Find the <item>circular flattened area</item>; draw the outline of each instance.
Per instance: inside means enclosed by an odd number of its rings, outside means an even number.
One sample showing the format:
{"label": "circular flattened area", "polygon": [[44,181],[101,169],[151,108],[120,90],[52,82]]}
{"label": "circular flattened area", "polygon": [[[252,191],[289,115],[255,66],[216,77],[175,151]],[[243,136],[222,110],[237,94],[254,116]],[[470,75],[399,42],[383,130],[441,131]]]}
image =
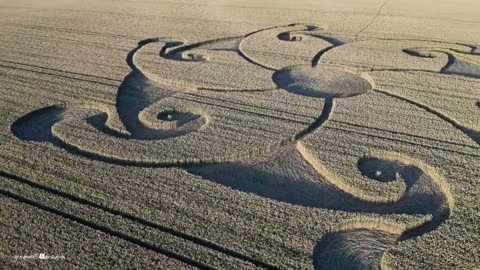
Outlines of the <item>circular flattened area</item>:
{"label": "circular flattened area", "polygon": [[319,66],[315,67],[304,65],[290,67],[277,71],[273,76],[273,80],[277,85],[280,88],[293,93],[306,96],[324,98],[344,98],[359,95],[367,92],[373,88],[371,79],[356,73],[334,67],[325,66]]}

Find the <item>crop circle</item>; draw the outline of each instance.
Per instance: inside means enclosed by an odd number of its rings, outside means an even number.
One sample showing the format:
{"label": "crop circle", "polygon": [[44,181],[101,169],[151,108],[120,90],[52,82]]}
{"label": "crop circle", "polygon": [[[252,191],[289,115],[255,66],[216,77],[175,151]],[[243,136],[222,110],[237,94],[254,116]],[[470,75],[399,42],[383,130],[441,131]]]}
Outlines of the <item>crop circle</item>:
{"label": "crop circle", "polygon": [[273,80],[279,88],[297,94],[311,97],[326,98],[343,98],[360,95],[369,91],[373,88],[371,80],[359,74],[346,70],[334,67],[326,66],[319,66],[315,67],[303,65],[289,67],[278,71],[273,76]]}

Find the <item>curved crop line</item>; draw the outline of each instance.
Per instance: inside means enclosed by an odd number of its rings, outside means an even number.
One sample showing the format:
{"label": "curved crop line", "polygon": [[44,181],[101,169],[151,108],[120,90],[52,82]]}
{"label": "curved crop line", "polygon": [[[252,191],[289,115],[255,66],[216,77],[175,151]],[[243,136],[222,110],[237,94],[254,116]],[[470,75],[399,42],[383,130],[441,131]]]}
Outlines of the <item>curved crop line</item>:
{"label": "curved crop line", "polygon": [[[180,38],[170,37],[158,38],[160,37],[149,38],[142,40],[138,43],[137,47],[130,51],[127,56],[127,63],[133,71],[136,71],[143,75],[147,78],[160,84],[176,89],[180,89],[188,91],[206,90],[211,91],[268,91],[277,89],[278,88],[258,89],[234,90],[227,89],[207,88],[198,87],[194,84],[182,82],[176,82],[156,76],[156,75],[145,70],[135,61],[135,55],[142,47],[148,44],[164,41],[168,42],[159,50],[159,56],[169,59],[177,59],[172,55],[181,53],[180,60],[189,61],[203,61],[208,60],[204,57],[197,57],[193,55],[184,55],[183,53],[189,50],[213,43],[232,40],[241,39],[238,45],[237,52],[242,58],[251,63],[263,68],[274,71],[279,70],[258,62],[250,58],[242,49],[242,42],[248,37],[260,32],[285,27],[290,27],[300,25],[304,25],[307,30],[294,30],[286,33],[299,33],[308,35],[308,32],[314,30],[312,27],[305,24],[296,23],[287,25],[277,26],[261,29],[244,35],[227,37],[209,40],[186,45],[186,41]],[[312,63],[317,63],[321,55],[330,49],[337,47],[334,45],[325,50],[323,50],[315,56]],[[326,27],[314,26],[319,29],[323,29]]]}
{"label": "curved crop line", "polygon": [[[379,196],[373,196],[357,190],[331,173],[311,154],[307,150],[299,140],[325,123],[329,118],[335,106],[334,99],[326,99],[322,112],[315,122],[297,134],[263,148],[252,149],[226,157],[217,157],[201,159],[194,158],[175,160],[144,160],[126,159],[93,152],[80,146],[74,146],[67,143],[67,138],[57,131],[57,124],[52,125],[51,132],[55,140],[60,141],[65,148],[72,149],[91,157],[109,162],[128,165],[162,167],[181,166],[201,164],[211,164],[248,159],[256,156],[270,153],[287,144],[297,141],[296,146],[297,150],[312,167],[321,175],[342,191],[360,200],[375,203],[390,203],[398,201],[405,193],[405,189],[391,197]],[[159,52],[162,57],[186,51],[210,43],[245,38],[261,31],[283,27],[277,26],[256,31],[243,36],[222,38],[193,44],[184,45],[185,41],[177,41],[173,38],[162,39],[158,38],[153,38],[140,41],[136,47],[127,55],[127,62],[133,71],[172,87],[190,90],[216,90],[214,89],[202,89],[190,84],[174,83],[164,79],[158,78],[142,69],[135,61],[136,52],[147,44],[155,42],[174,40],[174,43],[166,44]],[[116,116],[107,106],[92,103],[65,103],[45,107],[31,112],[18,119],[11,125],[11,129],[14,133],[14,125],[30,119],[39,113],[47,112],[53,110],[63,110],[75,108],[97,110],[107,114],[108,118],[105,124],[109,129],[126,138],[131,136],[116,119]],[[363,158],[379,158],[417,166],[437,184],[445,195],[448,205],[448,216],[452,212],[454,205],[454,200],[449,190],[449,186],[434,169],[423,163],[394,153],[381,152],[368,154]],[[417,228],[426,222],[426,218],[421,224],[415,224],[404,227],[396,227],[390,224],[385,225],[378,220],[370,221],[363,220],[341,225],[335,230],[339,231],[355,228],[376,228],[380,227],[387,231],[400,235],[411,229]],[[269,269],[278,269],[277,267],[228,249],[195,237],[186,235],[180,232],[168,232],[196,243]],[[436,115],[450,123],[464,132],[472,132],[454,120],[442,115],[426,105],[398,96],[386,91],[374,89],[387,95],[406,101],[422,108]],[[86,203],[83,199],[35,184],[34,186],[55,194]],[[129,214],[110,209],[113,213],[142,222],[158,229],[169,230],[140,219]],[[243,53],[241,47],[243,39],[238,46],[238,53],[246,60],[259,66],[270,69],[251,59]],[[319,52],[312,61],[312,65],[318,64],[321,56],[335,46],[332,46]],[[35,206],[37,203],[2,191],[4,195],[13,197]],[[118,236],[118,233],[109,231],[103,227],[99,229]],[[55,209],[49,209],[52,213],[57,213]],[[199,265],[206,270],[208,266]],[[147,127],[151,121],[146,121]],[[88,226],[93,226],[80,220]],[[98,205],[94,207],[106,208]],[[127,239],[128,236],[119,235]],[[92,206],[93,202],[87,202]],[[374,81],[370,79],[372,85]],[[480,144],[478,138],[476,142]]]}
{"label": "curved crop line", "polygon": [[[449,59],[445,66],[444,66],[440,72],[441,73],[453,63],[453,57],[458,57],[456,58],[470,63],[480,67],[480,59],[478,62],[462,55],[468,54],[466,55],[476,56],[480,55],[480,49],[472,45],[461,43],[457,43],[433,40],[428,40],[408,39],[402,38],[398,39],[380,38],[379,37],[375,38],[370,37],[369,40],[396,41],[416,41],[436,43],[441,44],[445,46],[463,46],[469,48],[465,50],[461,50],[446,48],[442,48],[450,51],[445,51],[441,50],[436,53],[444,53],[448,55]],[[429,52],[435,52],[435,48],[427,47],[413,47],[411,48],[402,49],[403,52],[411,56],[429,58],[434,58],[435,56],[428,52],[421,52],[415,50],[419,49],[432,50]],[[374,69],[373,67],[371,71],[421,71],[435,73],[440,73],[438,72],[434,72],[430,70],[416,69],[402,69],[394,68]],[[335,46],[335,48],[347,45],[357,43],[364,42],[367,40],[354,40],[349,42]],[[320,51],[321,56],[334,48],[330,48],[325,51]],[[318,62],[312,61],[312,63],[314,66],[319,64],[319,59]],[[320,58],[319,55],[315,57]]]}
{"label": "curved crop line", "polygon": [[450,45],[462,46],[467,47],[463,50],[461,49],[451,48],[450,46],[438,47],[418,47],[408,48],[403,50],[404,52],[413,56],[422,57],[434,57],[428,52],[451,53],[455,53],[472,55],[476,55],[474,52],[475,48],[467,45],[462,44],[450,43],[444,43]]}
{"label": "curved crop line", "polygon": [[[334,105],[332,100],[327,99],[321,114],[313,123],[297,134],[262,148],[250,149],[243,152],[223,157],[213,157],[201,159],[197,158],[179,159],[166,160],[125,158],[121,157],[108,155],[85,148],[80,145],[73,145],[68,143],[68,138],[58,130],[58,125],[54,124],[51,128],[51,133],[54,140],[56,142],[64,148],[73,152],[95,159],[117,164],[150,167],[174,167],[201,164],[214,164],[232,161],[245,160],[260,155],[268,154],[279,148],[299,139],[320,126],[327,120]],[[21,117],[11,125],[11,130],[15,134],[15,126],[25,121],[30,119],[40,113],[56,110],[64,110],[77,108],[82,109],[93,109],[107,114],[107,120],[105,124],[114,134],[127,139],[131,138],[131,133],[126,129],[120,119],[110,110],[102,105],[91,103],[66,103],[49,106],[33,111]],[[147,44],[154,42],[159,42],[160,38],[150,38],[139,42],[137,47],[130,52],[127,57],[127,62],[133,71],[142,72],[137,66],[135,62],[135,53],[141,48]],[[141,117],[140,122],[145,126],[149,127],[150,123]],[[209,117],[203,113],[200,113],[208,123]]]}
{"label": "curved crop line", "polygon": [[332,227],[328,230],[327,234],[332,234],[343,231],[347,231],[357,229],[371,229],[384,231],[389,233],[394,234],[399,236],[408,231],[414,230],[427,223],[432,220],[432,215],[426,215],[420,218],[407,224],[402,224],[393,222],[381,217],[360,217],[347,220],[337,225]]}
{"label": "curved crop line", "polygon": [[[262,64],[255,61],[246,55],[241,48],[241,44],[244,39],[250,36],[260,32],[279,28],[292,26],[299,25],[297,24],[288,24],[290,25],[277,26],[260,29],[246,34],[244,35],[227,37],[209,40],[195,43],[191,44],[184,44],[184,41],[179,45],[172,48],[168,45],[164,46],[160,51],[160,56],[167,58],[172,58],[171,55],[185,52],[186,51],[206,45],[224,41],[234,40],[237,39],[241,39],[238,45],[237,53],[243,58],[247,61],[260,67],[274,71],[278,70]],[[182,57],[182,60],[191,60],[191,59]],[[214,89],[197,89],[200,90],[216,90]]]}
{"label": "curved crop line", "polygon": [[[317,172],[340,190],[359,200],[372,203],[394,203],[404,197],[406,191],[406,187],[404,184],[401,193],[396,193],[393,197],[377,196],[360,191],[351,186],[344,180],[332,173],[311,154],[301,142],[297,142],[296,147],[298,151],[302,156]],[[453,210],[454,204],[454,200],[447,182],[431,167],[420,161],[412,159],[396,153],[390,152],[372,152],[366,154],[361,158],[366,159],[381,159],[407,165],[413,165],[421,169],[425,174],[431,178],[440,189],[447,199],[449,212]]]}
{"label": "curved crop line", "polygon": [[[382,218],[362,217],[348,220],[338,225],[331,228],[322,238],[323,239],[342,231],[349,231],[357,229],[380,230],[392,234],[397,235],[397,241],[403,241],[423,234],[434,230],[450,217],[453,212],[455,205],[454,198],[450,191],[450,186],[444,178],[432,167],[419,160],[413,159],[394,152],[380,151],[372,151],[364,155],[361,159],[366,160],[384,160],[397,163],[404,165],[413,166],[418,168],[439,188],[445,199],[446,205],[423,217],[407,224],[401,224],[394,222],[390,222]],[[380,263],[380,269],[388,269],[389,260],[387,252],[383,252]],[[330,182],[338,187],[338,183],[334,176],[323,173],[323,176]],[[368,198],[368,202],[375,202],[376,197]],[[352,195],[352,190],[346,192]]]}
{"label": "curved crop line", "polygon": [[[279,26],[264,29],[250,33],[246,35],[226,37],[199,42],[190,44],[186,44],[186,41],[172,38],[167,38],[172,42],[164,44],[159,52],[159,56],[168,59],[184,61],[208,61],[208,56],[204,55],[199,55],[191,53],[185,53],[188,51],[203,46],[220,42],[241,39],[253,34],[261,31],[281,27]],[[145,70],[135,62],[135,55],[137,51],[147,44],[156,42],[165,41],[165,37],[161,40],[158,38],[150,38],[139,42],[137,47],[128,54],[127,61],[132,70],[137,71],[149,79],[163,85],[178,89],[189,91],[205,90],[212,91],[244,91],[248,92],[259,91],[267,91],[274,90],[277,88],[236,90],[230,89],[199,87],[191,83],[180,82],[176,82],[156,76],[156,75]],[[251,63],[266,69],[275,70],[257,63],[246,56],[239,47],[236,51],[242,58]]]}
{"label": "curved crop line", "polygon": [[302,131],[295,135],[293,140],[291,141],[294,142],[300,140],[306,136],[310,133],[319,128],[327,122],[332,114],[333,111],[336,105],[335,101],[331,98],[326,98],[325,101],[324,106],[320,115],[312,124]]}
{"label": "curved crop line", "polygon": [[385,196],[369,194],[363,191],[356,189],[350,185],[343,179],[342,179],[328,170],[327,167],[320,163],[306,148],[301,142],[297,142],[296,148],[305,161],[311,165],[319,175],[326,179],[333,185],[340,190],[358,200],[371,203],[394,203],[401,199],[405,195],[406,189],[405,183],[402,186],[402,190],[390,196]]}
{"label": "curved crop line", "polygon": [[107,119],[105,123],[105,127],[114,135],[121,137],[128,137],[131,135],[129,131],[125,129],[123,125],[117,117],[116,113],[112,109],[107,106],[101,104],[89,102],[65,102],[51,105],[32,111],[22,116],[10,125],[10,129],[13,134],[17,134],[15,130],[16,126],[30,120],[39,114],[54,111],[59,111],[73,109],[89,109],[98,111],[107,114]]}
{"label": "curved crop line", "polygon": [[221,157],[196,158],[174,159],[167,160],[151,159],[145,159],[143,158],[139,159],[125,158],[117,156],[105,155],[104,153],[92,151],[91,149],[85,148],[79,145],[72,145],[68,143],[68,137],[62,134],[57,131],[57,126],[53,125],[51,131],[56,140],[66,148],[84,155],[91,158],[111,163],[122,165],[126,165],[142,167],[178,167],[199,164],[205,165],[210,164],[214,164],[244,160],[260,155],[268,154],[270,153],[291,141],[291,139],[286,139],[277,143],[275,143],[263,148],[250,149],[243,152]]}
{"label": "curved crop line", "polygon": [[339,225],[339,229],[343,231],[344,230],[358,229],[362,228],[367,229],[377,229],[388,232],[394,234],[400,235],[406,231],[413,230],[421,226],[426,223],[431,221],[432,218],[431,215],[427,215],[421,218],[420,218],[414,222],[409,223],[406,225],[401,225],[397,223],[389,222],[380,218],[374,219],[376,218],[367,219],[369,218],[362,218],[355,220],[351,220],[348,222],[343,223]]}
{"label": "curved crop line", "polygon": [[325,27],[316,26],[312,26],[312,24],[295,23],[293,24],[285,25],[272,27],[258,30],[250,33],[244,36],[244,37],[239,44],[238,49],[239,54],[246,60],[249,62],[266,69],[274,71],[278,71],[279,69],[266,65],[255,60],[249,56],[248,55],[242,47],[243,42],[250,36],[256,34],[260,32],[276,29],[280,28],[289,27],[299,26],[300,25],[305,27],[307,29],[301,30],[295,30],[289,31],[282,33],[277,36],[277,38],[281,39],[280,35],[288,35],[289,39],[292,35],[299,34],[304,35],[308,35],[308,31],[313,31],[312,27],[315,27],[315,29],[324,29]]}
{"label": "curved crop line", "polygon": [[136,66],[134,62],[134,56],[137,52],[139,50],[144,46],[149,44],[164,41],[168,43],[169,42],[179,42],[184,43],[184,41],[177,41],[182,39],[178,38],[172,37],[162,37],[164,38],[156,37],[151,37],[153,38],[148,38],[141,40],[137,43],[137,46],[128,53],[126,59],[127,63],[132,70],[133,71],[139,71]]}
{"label": "curved crop line", "polygon": [[[326,63],[322,63],[322,68],[326,68],[339,70],[350,73],[354,75],[358,76],[365,80],[370,84],[372,89],[376,88],[375,87],[375,80],[366,72],[359,71],[356,69],[348,66],[335,64]],[[280,71],[286,71],[296,69],[306,69],[308,68],[304,65],[299,64],[301,65],[295,65],[286,67],[279,70]],[[328,47],[327,51],[336,47]],[[314,67],[317,65],[313,64],[311,65]]]}
{"label": "curved crop line", "polygon": [[306,29],[302,30],[294,30],[283,32],[277,35],[277,38],[281,40],[288,41],[302,41],[304,36],[311,36],[319,38],[321,37],[311,33],[315,31],[326,30],[326,27],[322,26],[320,26],[308,23],[294,23],[296,24],[291,24],[287,26],[292,27],[299,25],[305,26]]}
{"label": "curved crop line", "polygon": [[213,250],[217,251],[229,256],[249,262],[257,266],[267,268],[265,269],[279,270],[280,268],[276,266],[239,252],[232,250],[228,248],[202,238],[197,237],[177,230],[145,219],[126,212],[114,209],[66,192],[62,191],[10,173],[2,170],[0,170],[0,175],[7,178],[20,183],[25,184],[33,188],[47,192],[55,196],[58,196],[71,201],[90,207],[96,208],[111,214],[116,215],[148,227],[156,229],[162,232],[167,233],[175,237],[178,237]]}
{"label": "curved crop line", "polygon": [[303,130],[294,135],[264,147],[246,150],[246,151],[221,157],[195,158],[165,160],[149,159],[140,159],[124,158],[116,156],[107,156],[102,153],[98,153],[94,152],[89,149],[83,148],[79,145],[72,145],[68,143],[68,138],[57,131],[57,124],[53,125],[51,129],[51,132],[54,138],[62,145],[66,148],[82,154],[91,158],[111,163],[143,167],[176,167],[196,165],[207,165],[251,159],[251,158],[271,153],[284,146],[296,141],[322,125],[328,118],[334,106],[332,101],[326,101],[321,114],[314,122]]}
{"label": "curved crop line", "polygon": [[425,42],[442,44],[449,45],[455,45],[468,47],[472,50],[473,54],[476,54],[475,51],[477,47],[476,46],[465,43],[455,42],[451,42],[439,40],[418,39],[406,38],[399,38],[399,39],[380,37],[375,37],[369,36],[369,39],[387,41],[408,41]]}
{"label": "curved crop line", "polygon": [[[430,222],[432,218],[431,215],[427,215],[407,224],[402,224],[393,222],[385,219],[381,217],[362,217],[350,219],[343,222],[335,226],[330,228],[327,233],[322,236],[322,240],[328,238],[338,233],[351,231],[361,229],[381,231],[391,234],[395,235],[399,238],[408,231],[412,231]],[[389,263],[388,254],[385,249],[382,255],[380,262],[380,269],[389,269]]]}
{"label": "curved crop line", "polygon": [[428,112],[433,114],[452,125],[454,127],[462,132],[469,137],[480,146],[480,130],[469,128],[464,126],[456,120],[445,115],[437,111],[433,108],[427,105],[410,99],[399,95],[394,94],[388,91],[379,89],[375,87],[373,90],[391,97],[407,102],[418,107],[427,111]]}
{"label": "curved crop line", "polygon": [[[238,45],[238,54],[244,59],[250,63],[266,69],[274,71],[278,71],[278,69],[271,67],[268,66],[256,61],[245,54],[244,50],[242,48],[242,42],[248,37],[261,32],[280,28],[287,27],[291,27],[299,25],[304,25],[307,29],[308,31],[308,27],[307,24],[299,23],[292,23],[292,24],[276,26],[265,28],[251,32],[245,35]],[[293,32],[298,31],[302,31],[300,30],[293,30]],[[280,40],[280,37],[276,37],[279,38]]]}
{"label": "curved crop line", "polygon": [[162,57],[168,58],[172,56],[171,55],[185,52],[186,51],[194,49],[205,45],[212,44],[225,41],[229,41],[244,38],[244,34],[239,36],[233,36],[214,39],[199,42],[190,44],[183,44],[179,46],[174,47],[170,47],[168,46],[161,50],[159,55]]}
{"label": "curved crop line", "polygon": [[292,27],[301,25],[306,27],[306,30],[294,30],[285,32],[280,34],[295,34],[310,35],[314,36],[314,34],[310,34],[311,31],[325,30],[327,26],[319,26],[312,23],[292,23],[292,24],[276,26],[265,28],[260,29],[246,34],[245,35],[233,36],[209,40],[186,45],[180,44],[175,48],[171,50],[165,50],[161,56],[169,54],[178,53],[205,45],[223,41],[233,40],[242,38],[243,39],[260,32],[281,28],[288,27]]}
{"label": "curved crop line", "polygon": [[[130,51],[127,56],[127,63],[133,71],[136,71],[148,79],[160,84],[177,90],[192,91],[202,90],[213,91],[240,91],[253,92],[260,91],[258,92],[274,90],[277,88],[257,89],[236,90],[217,88],[209,88],[199,87],[194,84],[169,80],[159,77],[152,73],[142,68],[135,60],[137,52],[143,47],[149,44],[164,41],[169,41],[159,50],[159,56],[169,59],[188,61],[205,61],[207,58],[202,58],[198,59],[193,56],[184,55],[183,53],[189,50],[206,45],[224,41],[235,40],[246,36],[230,36],[232,37],[227,37],[209,40],[186,45],[186,41],[182,39],[171,37],[167,37],[161,38],[157,37],[144,39],[138,43],[137,47]],[[181,53],[180,58],[177,58],[172,55]],[[243,57],[240,51],[236,52]]]}
{"label": "curved crop line", "polygon": [[238,47],[237,51],[240,56],[248,62],[258,66],[272,71],[276,71],[277,69],[269,67],[270,66],[264,65],[252,59],[245,54],[241,47],[242,46],[242,42],[248,37],[260,32],[274,29],[282,27],[286,27],[284,26],[273,26],[275,27],[271,27],[258,30],[246,34],[240,42],[238,46]]}
{"label": "curved crop line", "polygon": [[333,49],[339,46],[335,45],[332,45],[332,46],[327,47],[321,50],[313,57],[312,62],[312,67],[314,67],[318,66],[321,58],[324,54]]}
{"label": "curved crop line", "polygon": [[140,41],[138,44],[138,46],[128,53],[127,58],[127,62],[130,67],[132,71],[136,71],[141,74],[145,77],[153,81],[162,85],[170,87],[174,89],[181,89],[187,91],[194,91],[198,89],[195,85],[183,82],[174,82],[167,79],[161,78],[145,70],[139,65],[137,63],[135,59],[137,51],[141,49],[145,45],[152,43],[160,42],[162,40],[159,38],[151,38]]}
{"label": "curved crop line", "polygon": [[[346,45],[351,44],[355,42],[363,42],[361,41],[355,41],[344,43],[332,43],[329,38],[321,36],[315,36],[317,37],[331,43],[333,45],[319,51],[314,57],[312,60],[312,67],[315,67],[319,65],[322,57],[330,51],[334,49],[336,49]],[[334,63],[330,63],[330,65],[337,65]],[[324,64],[328,64],[326,63],[322,63],[322,65]]]}
{"label": "curved crop line", "polygon": [[470,48],[465,50],[461,50],[453,48],[442,48],[422,47],[418,47],[405,49],[402,51],[412,56],[418,57],[429,58],[436,58],[435,53],[442,53],[448,55],[448,60],[445,66],[441,70],[440,72],[443,73],[453,64],[455,59],[474,65],[479,66],[480,68],[480,59],[478,60],[473,59],[466,55],[475,56],[477,55],[474,52],[475,48],[464,46]]}
{"label": "curved crop line", "polygon": [[426,175],[438,186],[440,190],[444,195],[447,201],[448,216],[450,216],[453,211],[455,203],[454,198],[450,190],[450,186],[447,182],[434,168],[419,160],[414,159],[394,152],[380,151],[371,151],[373,152],[366,153],[363,157],[363,159],[381,159],[406,165],[411,165],[417,167]]}
{"label": "curved crop line", "polygon": [[[156,117],[158,114],[158,110],[153,111],[153,112],[148,109],[152,107],[147,107],[138,114],[138,119],[140,123],[145,127],[154,130],[170,130],[178,128],[179,126],[177,121],[164,121],[160,120]],[[179,113],[192,113],[199,116],[204,122],[200,128],[200,129],[204,129],[212,121],[209,115],[203,111],[195,108],[174,106],[168,107],[164,107],[160,112]],[[155,109],[161,109],[160,107]]]}
{"label": "curved crop line", "polygon": [[[247,55],[242,49],[242,42],[249,36],[263,31],[290,26],[301,25],[304,24],[291,24],[284,26],[276,26],[255,31],[243,36],[235,36],[209,40],[191,44],[184,44],[184,41],[178,41],[182,45],[177,45],[172,48],[167,44],[160,50],[160,55],[166,58],[172,58],[170,55],[182,52],[208,44],[218,42],[243,38],[238,45],[237,53],[248,62],[269,70],[276,71],[280,70],[255,61]],[[448,55],[449,59],[446,65],[442,68],[441,73],[453,63],[453,57],[475,65],[480,66],[480,60],[476,61],[462,55],[463,54],[478,55],[474,52],[476,47],[466,44],[442,42],[437,42],[443,44],[464,46],[470,48],[467,50],[461,50],[445,48],[438,48],[420,47],[404,49],[401,51],[413,56],[430,58],[435,57],[430,52],[444,53]],[[147,77],[161,84],[178,89],[178,88],[189,91],[203,90],[212,91],[260,91],[265,91],[276,90],[273,88],[261,89],[234,90],[214,88],[206,88],[198,87],[193,84],[177,82],[173,82],[169,80],[161,78],[142,69],[137,65],[134,60],[127,61],[131,68],[138,71]],[[320,59],[324,54],[333,49],[344,45],[364,41],[355,40],[355,41],[343,44],[335,45],[330,46],[318,52],[312,60],[312,66],[315,67],[320,63]],[[139,46],[129,53],[129,59],[134,59],[135,52],[147,44],[153,42],[159,42],[160,38],[151,38],[139,42]],[[293,30],[286,33],[294,33],[298,32],[304,34],[308,34],[308,31],[297,30]],[[182,55],[182,60],[196,60]],[[175,38],[163,38],[162,41],[169,40]],[[395,41],[408,40],[410,39],[395,39]],[[394,71],[400,71],[404,69],[395,69]],[[428,52],[422,52],[417,50],[424,50]],[[438,41],[428,41],[431,42],[436,42]],[[312,34],[311,36],[316,36]]]}

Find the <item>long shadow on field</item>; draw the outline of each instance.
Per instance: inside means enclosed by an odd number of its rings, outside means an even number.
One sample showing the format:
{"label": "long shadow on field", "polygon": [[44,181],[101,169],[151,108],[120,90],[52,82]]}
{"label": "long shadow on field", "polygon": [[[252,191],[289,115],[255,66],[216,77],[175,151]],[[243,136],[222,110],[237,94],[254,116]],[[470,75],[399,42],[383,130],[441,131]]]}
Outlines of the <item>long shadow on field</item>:
{"label": "long shadow on field", "polygon": [[[141,140],[157,140],[170,138],[180,136],[195,130],[194,126],[190,128],[189,123],[192,123],[199,118],[194,116],[190,117],[183,115],[183,122],[179,119],[175,119],[179,124],[180,128],[172,130],[157,130],[146,127],[140,123],[138,116],[142,110],[162,99],[174,95],[176,92],[150,84],[145,76],[138,71],[134,70],[128,75],[125,78],[118,90],[117,94],[116,107],[121,121],[130,133],[130,139]],[[158,115],[158,119],[161,119],[162,115]],[[173,116],[178,116],[178,113]]]}
{"label": "long shadow on field", "polygon": [[427,175],[415,166],[405,165],[383,160],[365,160],[358,163],[361,173],[374,181],[386,182],[396,179],[398,174],[405,181],[407,188],[405,195],[401,200],[394,204],[388,205],[363,202],[341,191],[328,181],[319,175],[302,157],[292,145],[288,147],[276,152],[273,157],[267,157],[245,162],[236,162],[203,166],[193,166],[184,168],[189,172],[209,180],[232,188],[237,190],[296,205],[352,212],[375,213],[383,214],[398,213],[417,215],[433,214],[442,211],[445,199],[443,194]]}
{"label": "long shadow on field", "polygon": [[[327,179],[323,178],[303,157],[292,144],[266,156],[257,157],[249,161],[242,161],[212,165],[192,166],[184,167],[188,172],[239,191],[256,194],[263,197],[296,205],[358,213],[423,215],[432,215],[432,220],[411,231],[399,235],[380,230],[368,229],[351,229],[326,235],[318,242],[314,250],[313,263],[316,269],[376,268],[384,251],[395,243],[436,229],[449,215],[446,196],[427,174],[418,167],[379,159],[360,160],[357,165],[362,174],[375,181],[388,182],[400,177],[407,186],[405,196],[394,204],[376,204],[359,200],[340,190]],[[170,131],[150,129],[139,122],[138,116],[141,111],[163,98],[172,96],[175,92],[151,85],[146,78],[135,66],[133,56],[143,46],[159,39],[147,39],[140,42],[128,55],[126,60],[132,71],[124,79],[118,90],[115,107],[121,122],[129,134],[124,134],[124,139],[143,140],[157,140],[183,135],[181,130]],[[105,126],[107,119],[107,110],[91,108],[87,106],[80,108],[68,108],[60,106],[51,106],[29,113],[12,124],[12,132],[21,140],[51,142],[65,149],[76,152],[64,145],[52,135],[52,127],[58,122],[72,118],[84,120],[99,131],[114,136],[120,136]],[[208,242],[194,239],[196,243],[218,250],[228,255],[236,257],[270,269],[276,269],[276,267],[245,255]],[[476,75],[478,67],[452,57],[443,72],[461,73],[467,71]],[[298,139],[323,124],[328,118],[333,108],[333,100],[327,97],[321,116],[294,139]],[[342,42],[336,40],[330,40],[334,45],[319,52],[312,61],[312,66],[316,65],[323,54]],[[451,120],[432,110],[413,101],[405,100],[430,111],[465,132],[468,132]],[[167,46],[177,46],[182,43],[173,43],[164,46],[159,54],[165,53]],[[185,239],[189,237],[177,232],[169,232]],[[247,61],[260,65],[247,57],[239,52]],[[283,120],[280,112],[277,116],[265,115]],[[198,102],[194,93],[188,97]],[[183,49],[201,45],[206,43],[199,43]],[[37,207],[42,207],[31,202],[23,200]],[[155,226],[142,220],[147,226]],[[13,194],[5,194],[15,198]],[[54,213],[56,209],[48,209]],[[133,218],[124,213],[127,218]],[[164,116],[158,114],[159,119]]]}
{"label": "long shadow on field", "polygon": [[448,67],[443,70],[443,73],[448,74],[460,75],[468,77],[476,78],[480,78],[480,66],[464,61],[454,58],[451,62],[451,63]]}
{"label": "long shadow on field", "polygon": [[[250,162],[237,162],[197,167],[186,167],[188,172],[237,190],[296,205],[359,213],[394,214],[423,215],[432,215],[432,220],[413,230],[399,235],[369,229],[349,230],[333,234],[328,234],[318,242],[314,252],[314,264],[317,269],[357,269],[367,266],[376,268],[384,251],[394,243],[435,230],[448,216],[450,211],[446,207],[446,198],[438,186],[420,169],[412,165],[407,165],[379,159],[359,160],[358,167],[363,175],[375,181],[388,182],[400,177],[404,180],[407,187],[405,194],[398,202],[391,204],[382,204],[370,203],[358,200],[336,188],[333,184],[319,175],[303,158],[293,145],[276,152],[273,156],[259,158]],[[375,248],[369,249],[364,247],[366,243],[371,243]]]}
{"label": "long shadow on field", "polygon": [[67,106],[50,106],[31,112],[20,118],[12,124],[11,129],[13,134],[22,140],[42,142],[50,142],[60,147],[70,150],[68,146],[61,143],[55,139],[51,132],[52,125],[69,118],[79,118],[83,119],[98,130],[109,135],[128,139],[143,140],[152,140],[165,139],[182,135],[191,131],[187,128],[171,130],[156,130],[148,128],[141,124],[138,119],[138,115],[141,111],[159,100],[173,95],[175,92],[149,83],[147,78],[136,68],[133,62],[134,54],[143,46],[151,42],[157,42],[157,39],[147,39],[139,42],[137,47],[132,50],[127,56],[126,60],[132,70],[124,79],[117,92],[116,101],[116,109],[119,116],[120,120],[130,134],[128,136],[117,133],[105,126],[107,119],[107,113],[93,109],[84,108],[80,105],[75,105],[71,108]]}
{"label": "long shadow on field", "polygon": [[450,44],[444,44],[446,45],[436,47],[428,48],[412,48],[403,50],[405,53],[415,57],[430,58],[435,58],[437,54],[444,54],[448,56],[448,60],[447,62],[440,72],[447,74],[452,74],[475,78],[480,78],[480,54],[475,46],[464,44],[454,44],[457,45],[461,45],[469,48],[461,51]]}

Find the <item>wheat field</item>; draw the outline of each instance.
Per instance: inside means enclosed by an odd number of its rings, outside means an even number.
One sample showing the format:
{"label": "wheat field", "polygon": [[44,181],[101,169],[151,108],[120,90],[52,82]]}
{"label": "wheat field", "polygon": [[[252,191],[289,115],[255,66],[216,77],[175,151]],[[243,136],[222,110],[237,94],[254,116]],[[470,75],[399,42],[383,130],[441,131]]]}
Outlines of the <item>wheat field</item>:
{"label": "wheat field", "polygon": [[342,1],[162,0],[24,0],[0,2],[0,269],[448,269],[480,269],[480,33],[480,5],[477,1],[349,0]]}

